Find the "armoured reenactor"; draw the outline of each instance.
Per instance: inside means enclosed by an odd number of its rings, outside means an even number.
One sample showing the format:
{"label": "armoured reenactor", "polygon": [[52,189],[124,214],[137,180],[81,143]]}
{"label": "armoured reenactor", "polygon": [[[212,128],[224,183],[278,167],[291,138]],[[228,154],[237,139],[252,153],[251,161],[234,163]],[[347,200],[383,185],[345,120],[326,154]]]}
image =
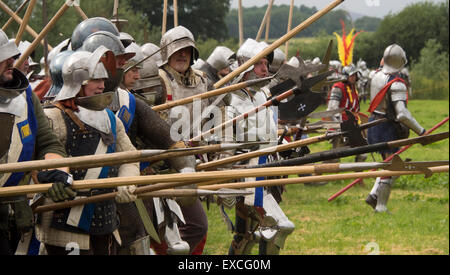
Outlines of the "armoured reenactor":
{"label": "armoured reenactor", "polygon": [[224,46],[217,46],[207,59],[205,63],[198,69],[204,72],[208,79],[208,90],[213,90],[213,84],[220,80],[223,77],[230,73],[230,66],[232,62],[236,59],[236,55],[233,51],[228,48]]}
{"label": "armoured reenactor", "polygon": [[[294,224],[285,216],[278,203],[281,199],[281,190],[276,190],[260,188],[256,188],[254,195],[237,198],[235,207],[236,211],[236,220],[234,230],[235,234],[228,253],[232,255],[250,254],[253,246],[259,242],[260,254],[277,254],[284,245],[285,238],[294,230]],[[277,143],[277,126],[272,108],[268,108],[248,117],[247,121],[237,122],[236,129],[233,139],[241,141],[268,141]],[[251,110],[267,101],[267,95],[256,86],[229,93],[225,99],[226,105],[226,121]],[[242,73],[234,82],[261,78],[269,76],[269,67],[273,60],[273,51],[255,63]],[[241,46],[237,52],[237,61],[241,65],[265,49],[267,45],[248,38]],[[250,159],[250,164],[265,163],[270,156]],[[273,146],[269,144],[259,147]],[[247,178],[246,181],[255,179]],[[226,140],[230,138],[225,136]]]}
{"label": "armoured reenactor", "polygon": [[126,62],[124,75],[120,87],[127,90],[131,92],[134,91],[136,83],[140,78],[140,71],[143,67],[143,64],[138,62],[144,59],[144,56],[139,45],[133,42],[129,46],[125,48],[125,52],[134,53],[135,55]]}
{"label": "armoured reenactor", "polygon": [[[407,108],[408,96],[408,91],[406,81],[401,78],[399,73],[407,63],[406,53],[398,44],[392,44],[385,49],[383,57],[383,67],[375,73],[371,81],[370,89],[371,103],[368,111],[372,114],[368,120],[371,121],[382,118],[388,118],[389,121],[375,126],[368,129],[368,140],[369,144],[391,141],[408,137],[410,129],[419,135],[423,135],[426,131],[416,120]],[[373,188],[365,201],[374,208],[376,212],[386,212],[390,191],[395,179],[394,177],[388,177],[384,178],[377,178]],[[383,159],[396,152],[398,148],[388,150],[380,151]]]}
{"label": "armoured reenactor", "polygon": [[[359,96],[356,85],[360,77],[360,71],[352,64],[348,66],[345,66],[342,70],[342,75],[345,80],[334,84],[328,96],[327,111],[337,110],[343,108],[344,111],[331,117],[331,119],[340,123],[348,120],[345,110],[350,111],[354,115],[356,119],[360,120],[360,112]],[[345,143],[342,137],[336,137],[330,140],[334,149],[344,146]],[[361,162],[366,161],[367,155],[357,155],[354,161]],[[337,159],[326,161],[323,163],[334,163],[340,161]],[[320,185],[322,185],[326,182],[321,182]]]}
{"label": "armoured reenactor", "polygon": [[[159,51],[159,47],[154,44],[150,43],[143,44],[141,48],[144,58],[151,56],[143,62],[142,67],[139,72],[141,78],[136,82],[134,90],[134,95],[139,98],[145,101],[150,106],[162,104],[166,100],[163,94],[157,63],[157,62],[161,60],[161,55],[158,51]],[[158,52],[155,54],[153,53]]]}
{"label": "armoured reenactor", "polygon": [[[0,30],[0,123],[2,127],[0,134],[0,163],[7,163],[28,161],[36,159],[48,159],[66,157],[64,148],[52,131],[38,99],[31,89],[25,75],[13,67],[15,59],[19,57],[20,53],[14,42],[10,42],[6,34]],[[0,255],[13,254],[19,241],[25,232],[33,228],[33,215],[28,203],[26,196],[10,197],[0,198]],[[5,187],[29,184],[31,175],[27,173],[6,173],[0,174],[0,188]],[[61,169],[60,172],[67,175],[68,169]],[[55,178],[50,178],[55,182]],[[57,170],[49,170],[54,172]]]}
{"label": "armoured reenactor", "polygon": [[[189,30],[182,26],[178,26],[166,32],[162,37],[160,44],[162,60],[159,64],[159,74],[164,93],[167,97],[167,101],[176,100],[203,93],[207,91],[207,79],[203,72],[192,69],[194,62],[198,57],[198,51],[195,46],[194,36]],[[186,223],[180,226],[181,238],[189,243],[190,251],[192,253],[198,245],[203,246],[208,226],[207,218],[202,205],[198,198],[194,198],[180,203],[181,209],[183,213]],[[208,100],[201,100],[201,108],[194,110],[194,103],[192,103],[172,108],[168,111],[169,115],[166,119],[171,127],[171,135],[178,133],[178,137],[172,139],[177,141],[188,140],[188,136],[193,132],[193,127],[196,123],[201,123],[203,108],[208,107]],[[180,121],[175,120],[181,112],[182,115]],[[177,128],[179,121],[185,126]],[[197,185],[193,185],[189,188],[195,188]]]}
{"label": "armoured reenactor", "polygon": [[[45,109],[46,114],[61,142],[65,144],[67,153],[72,156],[81,156],[135,150],[124,130],[123,125],[110,110],[105,108],[111,100],[111,94],[103,93],[104,87],[104,80],[108,77],[108,73],[100,58],[105,57],[107,66],[115,63],[113,53],[104,47],[100,47],[94,52],[78,51],[69,56],[64,63],[62,71],[64,85],[55,98],[54,107]],[[36,228],[36,238],[44,244],[48,254],[64,255],[68,253],[66,249],[68,244],[74,243],[80,248],[80,254],[116,254],[116,250],[121,241],[117,231],[119,220],[116,211],[117,207],[116,203],[127,203],[137,198],[134,194],[135,185],[117,187],[118,194],[115,199],[82,206],[63,209],[43,213],[39,216],[40,221]],[[119,167],[105,166],[101,168],[79,169],[70,169],[75,180],[131,176],[139,175],[138,163],[121,164]],[[114,188],[103,188],[87,190],[76,192],[70,188],[64,188],[58,193],[45,200],[45,204],[55,201],[112,192]]]}
{"label": "armoured reenactor", "polygon": [[[122,245],[119,252],[123,254],[149,254],[149,239],[144,229],[144,225],[139,220],[147,220],[141,215],[148,215],[160,230],[168,247],[165,253],[174,254],[187,254],[190,246],[180,238],[177,225],[178,220],[184,221],[183,215],[177,203],[173,200],[156,198],[152,200],[135,200],[136,207],[132,204],[122,204],[118,207],[122,222],[119,231],[122,241]],[[113,84],[121,84],[123,88],[112,85],[109,86],[114,92],[113,102],[108,106],[122,122],[128,135],[135,146],[140,149],[155,148],[164,149],[184,147],[184,143],[177,143],[170,138],[170,126],[156,114],[147,103],[133,95],[124,85],[124,81],[117,83],[114,79]],[[142,55],[135,60],[136,52],[131,48],[125,49],[119,38],[111,33],[101,31],[90,34],[83,43],[81,49],[92,51],[102,45],[111,48],[116,57],[123,57],[124,62],[116,62],[116,69],[122,71],[138,63],[143,57]],[[181,157],[170,160],[170,166],[179,172],[194,172],[195,162],[194,157]],[[140,163],[141,173],[146,174],[145,169],[148,165]],[[146,213],[140,208],[144,206]],[[153,220],[154,215],[157,219]]]}
{"label": "armoured reenactor", "polygon": [[369,92],[369,84],[370,79],[369,77],[370,71],[367,67],[366,61],[360,60],[357,63],[357,68],[360,72],[360,77],[357,83],[358,88],[361,101],[365,102],[365,101]]}

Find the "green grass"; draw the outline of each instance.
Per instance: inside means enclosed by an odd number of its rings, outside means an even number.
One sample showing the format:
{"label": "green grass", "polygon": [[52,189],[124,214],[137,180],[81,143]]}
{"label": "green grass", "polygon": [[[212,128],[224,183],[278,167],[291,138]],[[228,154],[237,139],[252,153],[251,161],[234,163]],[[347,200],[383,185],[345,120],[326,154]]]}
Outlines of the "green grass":
{"label": "green grass", "polygon": [[[425,179],[423,175],[403,176],[397,179],[392,190],[388,206],[391,214],[375,214],[370,206],[366,205],[364,201],[372,186],[374,179],[365,179],[363,185],[358,185],[350,189],[332,202],[326,201],[329,197],[350,183],[350,180],[333,182],[323,186],[287,185],[280,206],[296,227],[293,233],[289,236],[281,255],[368,254],[372,244],[376,245],[380,254],[449,254],[449,205],[448,172]],[[209,223],[208,239],[203,254],[216,255],[223,255],[227,253],[232,237],[221,217],[217,205],[212,204],[207,212]],[[429,100],[411,100],[408,108],[422,126],[428,129],[449,115],[449,101]],[[425,146],[415,145],[401,155],[402,158],[410,158],[416,161],[448,160],[449,152],[448,140]],[[331,149],[331,144],[324,142],[310,146],[312,152]],[[434,132],[438,133],[449,130],[448,123]],[[234,209],[226,211],[234,223]],[[341,160],[343,162],[355,161],[349,157]],[[376,161],[382,160],[377,154],[373,154]],[[367,104],[363,104],[361,111],[367,110]],[[256,246],[252,254],[258,254]],[[325,110],[324,105],[317,110]],[[410,137],[417,136],[412,132]],[[370,155],[367,161],[372,161]]]}

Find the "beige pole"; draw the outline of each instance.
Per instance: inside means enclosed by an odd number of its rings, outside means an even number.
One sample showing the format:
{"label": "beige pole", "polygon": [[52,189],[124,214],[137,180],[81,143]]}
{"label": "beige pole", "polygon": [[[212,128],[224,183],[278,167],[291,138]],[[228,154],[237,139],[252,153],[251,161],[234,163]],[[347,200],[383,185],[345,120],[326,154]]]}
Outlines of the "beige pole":
{"label": "beige pole", "polygon": [[27,49],[20,57],[15,63],[14,66],[15,68],[19,67],[32,52],[47,34],[53,27],[59,19],[65,12],[70,6],[66,3],[65,2],[62,6],[54,16],[35,39],[32,43]]}
{"label": "beige pole", "polygon": [[28,25],[29,17],[30,19],[33,10],[36,3],[36,0],[31,0],[28,6],[24,16],[21,24],[20,25],[18,32],[15,39],[15,44],[18,45],[19,45],[20,42],[23,34],[27,25]]}
{"label": "beige pole", "polygon": [[[287,32],[288,34],[291,29],[293,13],[294,4],[294,0],[291,0],[291,2],[290,7],[288,21]],[[287,59],[288,57],[289,39],[285,44],[285,53]]]}
{"label": "beige pole", "polygon": [[[22,24],[22,19],[16,14],[6,5],[5,5],[3,1],[0,0],[0,8],[2,9],[15,20],[18,24]],[[31,27],[27,25],[25,29],[26,31],[34,37],[37,38],[38,36],[38,35]],[[41,39],[40,42],[43,46],[45,46],[43,41]],[[52,48],[53,49],[49,44],[48,46],[49,52]]]}

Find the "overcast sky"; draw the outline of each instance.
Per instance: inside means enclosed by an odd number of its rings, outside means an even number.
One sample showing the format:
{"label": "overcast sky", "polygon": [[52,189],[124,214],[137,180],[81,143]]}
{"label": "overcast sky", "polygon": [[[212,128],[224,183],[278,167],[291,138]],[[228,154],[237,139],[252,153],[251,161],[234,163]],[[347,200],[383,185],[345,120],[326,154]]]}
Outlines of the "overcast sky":
{"label": "overcast sky", "polygon": [[[425,2],[425,0],[345,0],[342,4],[338,5],[335,9],[343,9],[347,11],[361,14],[381,18],[388,14],[389,12],[396,13],[400,11],[409,4],[421,2]],[[294,0],[294,5],[297,6],[304,5],[310,7],[314,6],[320,10],[334,1],[332,0]],[[263,6],[269,3],[269,0],[242,0],[242,4],[244,7]],[[274,5],[281,5],[283,4],[290,5],[291,0],[274,0]],[[238,8],[238,0],[231,0],[231,8]],[[445,2],[445,0],[428,0],[426,1],[436,3]]]}

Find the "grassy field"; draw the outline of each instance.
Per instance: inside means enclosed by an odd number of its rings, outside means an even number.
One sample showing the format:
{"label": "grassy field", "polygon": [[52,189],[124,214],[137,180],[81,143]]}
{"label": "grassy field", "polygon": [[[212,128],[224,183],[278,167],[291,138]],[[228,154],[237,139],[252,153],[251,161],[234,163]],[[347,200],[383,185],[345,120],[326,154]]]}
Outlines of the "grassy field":
{"label": "grassy field", "polygon": [[[282,255],[304,255],[367,254],[371,252],[382,254],[449,254],[449,184],[448,173],[434,175],[426,180],[423,176],[403,176],[397,179],[392,190],[388,206],[391,214],[376,214],[364,201],[373,184],[374,179],[365,179],[364,185],[353,187],[330,203],[327,199],[352,181],[331,182],[324,186],[286,185],[287,192],[283,196],[283,200],[280,204],[285,213],[296,226],[295,230],[287,239]],[[212,204],[207,212],[209,223],[209,232],[204,254],[211,255],[226,255],[233,235],[228,231],[220,215],[217,205]],[[428,129],[449,115],[449,101],[411,100],[408,107],[421,125]],[[449,160],[449,139],[427,146],[415,145],[402,154],[402,158],[410,158],[416,161]],[[331,145],[326,142],[310,146],[312,152],[331,149]],[[438,129],[435,133],[449,131],[448,123]],[[234,210],[228,210],[229,217],[234,223]],[[372,154],[377,162],[382,159],[377,154]],[[343,158],[342,162],[353,161],[353,158]],[[363,104],[361,111],[367,110],[367,104]],[[258,254],[256,245],[252,254]],[[373,161],[370,155],[367,161]],[[410,137],[417,136],[412,132]],[[317,111],[325,109],[321,107]]]}

